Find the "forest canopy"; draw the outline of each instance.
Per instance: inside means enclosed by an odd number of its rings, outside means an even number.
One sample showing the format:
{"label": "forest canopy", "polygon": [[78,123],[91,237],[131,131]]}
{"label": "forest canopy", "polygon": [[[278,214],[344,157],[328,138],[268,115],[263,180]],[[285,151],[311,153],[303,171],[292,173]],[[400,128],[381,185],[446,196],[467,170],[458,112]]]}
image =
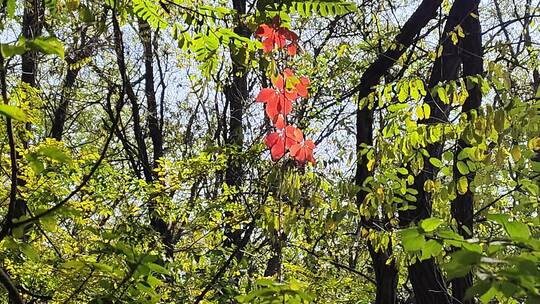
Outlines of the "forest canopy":
{"label": "forest canopy", "polygon": [[540,116],[540,1],[421,0],[417,1],[359,0],[268,1],[264,0],[0,0],[0,180],[4,187],[0,188],[0,303],[345,303],[416,304],[540,303]]}

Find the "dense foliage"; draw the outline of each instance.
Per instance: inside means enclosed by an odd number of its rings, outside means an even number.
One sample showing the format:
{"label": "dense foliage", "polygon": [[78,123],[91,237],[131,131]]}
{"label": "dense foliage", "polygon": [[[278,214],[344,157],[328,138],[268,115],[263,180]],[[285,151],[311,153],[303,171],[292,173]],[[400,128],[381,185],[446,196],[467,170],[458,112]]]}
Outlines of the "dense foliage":
{"label": "dense foliage", "polygon": [[369,1],[315,0],[311,1],[118,0],[0,0],[0,182],[0,303],[9,303],[439,303],[540,303],[540,88],[539,33],[540,1],[477,0]]}

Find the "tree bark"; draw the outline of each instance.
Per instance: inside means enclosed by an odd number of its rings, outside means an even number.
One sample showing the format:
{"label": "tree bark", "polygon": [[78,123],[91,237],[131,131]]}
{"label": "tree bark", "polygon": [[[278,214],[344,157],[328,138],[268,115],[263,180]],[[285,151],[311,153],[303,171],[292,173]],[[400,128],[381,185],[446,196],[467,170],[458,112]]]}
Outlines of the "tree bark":
{"label": "tree bark", "polygon": [[[388,49],[373,62],[362,75],[360,82],[353,90],[353,92],[358,92],[359,101],[367,97],[370,93],[374,91],[373,87],[379,83],[381,78],[389,73],[390,69],[412,44],[421,31],[427,24],[431,20],[437,16],[437,10],[440,6],[442,0],[424,0],[407,21],[395,39],[395,48]],[[397,288],[398,274],[394,262],[386,263],[393,249],[389,247],[384,250],[376,251],[370,242],[368,245],[376,279],[376,304],[389,304],[396,303],[397,299],[396,286]],[[373,143],[373,118],[374,110],[369,108],[367,105],[356,111],[356,149],[358,157],[355,180],[356,186],[361,186],[366,179],[371,175],[367,167],[368,160],[366,155],[359,155],[363,145],[371,146]],[[364,200],[367,195],[366,191],[360,190],[357,195],[357,206],[363,204]],[[362,224],[366,224],[365,219],[362,219]]]}
{"label": "tree bark", "polygon": [[76,49],[67,56],[66,55],[67,70],[60,95],[60,101],[59,105],[55,110],[51,130],[51,137],[57,140],[62,140],[65,124],[69,110],[70,102],[70,95],[74,93],[73,89],[81,67],[77,63],[91,56],[93,51],[91,45],[97,37],[87,40],[85,30],[83,30],[81,34],[81,41],[80,49]]}
{"label": "tree bark", "polygon": [[[42,35],[41,34],[44,20],[44,3],[40,0],[28,0],[24,2],[24,7],[22,29],[22,35],[25,40],[32,40]],[[32,87],[36,87],[38,82],[36,82],[38,67],[38,52],[33,50],[29,50],[21,55],[22,66],[21,81]],[[26,214],[27,206],[26,201],[21,198],[17,198],[15,204],[14,211],[12,219],[18,219]],[[26,185],[26,181],[18,177],[17,182],[17,186],[21,187]],[[22,144],[25,149],[28,148],[28,142],[23,139]],[[20,160],[23,156],[17,151],[17,160]],[[30,129],[30,123],[27,123],[25,128]]]}
{"label": "tree bark", "polygon": [[[243,119],[245,102],[248,98],[247,70],[243,63],[238,61],[237,54],[232,46],[230,53],[232,61],[231,82],[225,86],[225,96],[229,106],[229,133],[226,139],[226,144],[231,147],[237,152],[242,152],[244,134],[243,133]],[[241,186],[243,174],[242,160],[234,156],[229,159],[225,180],[228,185],[237,187]],[[241,15],[246,13],[246,1],[238,0],[233,0],[233,7],[238,13],[239,24],[234,28],[234,32],[244,37],[249,37],[251,33],[245,24],[241,20]]]}
{"label": "tree bark", "polygon": [[[152,166],[150,163],[147,148],[144,138],[143,129],[141,124],[140,107],[137,97],[127,74],[126,65],[124,55],[124,48],[122,34],[115,12],[113,12],[113,24],[115,47],[115,51],[117,55],[117,62],[122,81],[124,93],[126,94],[132,106],[133,124],[134,135],[136,140],[139,159],[144,177],[146,182],[151,183],[155,181],[153,170],[157,164],[156,162],[163,152],[161,131],[158,123],[153,74],[153,60],[150,28],[145,21],[139,20],[142,32],[140,36],[149,38],[143,40],[143,53],[145,60],[145,92],[151,117],[148,122],[153,121],[153,123],[149,123],[150,133],[154,132],[152,139],[154,154],[154,161]],[[168,223],[160,216],[156,213],[155,197],[150,197],[148,202],[150,222],[153,229],[160,234],[168,257],[172,257],[173,253],[174,237],[172,225]]]}
{"label": "tree bark", "polygon": [[[228,129],[229,131],[225,140],[225,144],[232,149],[232,153],[229,157],[227,167],[225,174],[225,181],[228,186],[238,189],[242,186],[243,173],[242,158],[237,154],[242,152],[244,141],[243,120],[245,103],[248,98],[247,69],[238,59],[234,46],[231,46],[230,55],[232,62],[231,78],[229,83],[225,86],[224,90],[226,101],[229,106],[229,120]],[[237,12],[237,25],[234,29],[234,32],[244,37],[250,37],[250,31],[244,23],[241,16],[246,13],[246,0],[232,0],[233,7]],[[233,243],[238,246],[243,233],[242,229],[233,229],[230,224],[227,224],[224,233],[227,238],[225,245],[230,247]],[[240,259],[243,255],[243,252],[238,252],[236,259]],[[226,214],[230,221],[232,215]],[[237,197],[236,202],[241,198]]]}
{"label": "tree bark", "polygon": [[[428,93],[439,83],[457,79],[461,60],[460,54],[463,42],[460,38],[455,45],[450,36],[457,26],[462,24],[469,14],[477,9],[479,1],[475,0],[456,0],[451,9],[441,39],[442,55],[436,59],[428,84]],[[431,258],[423,261],[418,261],[408,267],[409,277],[414,291],[417,304],[446,303],[452,303],[452,299],[448,293],[446,283],[439,268],[434,259]],[[400,214],[400,223],[406,226],[413,222],[417,222],[431,216],[432,206],[431,198],[428,192],[424,191],[424,185],[427,180],[434,179],[438,169],[429,162],[429,158],[425,158],[423,170],[416,176],[413,188],[418,191],[417,200],[413,205],[417,208]],[[447,122],[450,105],[443,102],[434,94],[428,94],[425,101],[431,108],[431,118],[420,122],[429,125]],[[443,143],[438,142],[429,144],[426,149],[431,157],[440,158],[442,153]]]}
{"label": "tree bark", "polygon": [[[473,13],[477,16],[475,17],[469,14],[462,25],[465,34],[462,57],[463,65],[463,77],[479,75],[483,75],[483,55],[481,29],[478,8]],[[451,212],[458,225],[458,232],[466,239],[473,237],[473,193],[468,189],[464,195],[458,193],[456,198],[451,202]],[[466,276],[454,279],[450,282],[452,286],[453,304],[474,304],[474,299],[465,300],[465,292],[472,286],[473,280],[472,274],[470,271]],[[482,100],[482,95],[480,85],[476,83],[472,83],[472,87],[468,89],[468,96],[462,107],[462,113],[468,115],[471,111],[479,108]],[[457,156],[465,148],[471,146],[462,137],[458,142],[454,157],[454,164],[458,161]],[[456,180],[462,176],[456,166],[454,165],[454,176]],[[472,172],[464,176],[471,182],[475,178]]]}
{"label": "tree bark", "polygon": [[[32,40],[40,36],[41,36],[44,20],[44,15],[45,7],[42,0],[24,0],[24,6],[22,30],[22,34],[25,40]],[[38,66],[38,52],[33,50],[29,50],[22,54],[22,70],[21,81],[34,87],[37,85],[36,81]]]}
{"label": "tree bark", "polygon": [[[149,181],[159,182],[154,174],[154,170],[159,167],[159,160],[163,155],[163,135],[160,123],[156,98],[153,66],[154,56],[152,42],[152,32],[150,26],[146,21],[139,19],[139,34],[143,47],[143,51],[145,71],[145,94],[148,112],[147,120],[149,133],[152,143],[153,156],[152,165],[147,158],[146,168],[151,166],[152,170]],[[174,238],[173,225],[165,221],[158,213],[156,209],[156,197],[151,197],[148,204],[149,208],[150,220],[151,225],[161,236],[168,257],[172,257],[174,253]]]}

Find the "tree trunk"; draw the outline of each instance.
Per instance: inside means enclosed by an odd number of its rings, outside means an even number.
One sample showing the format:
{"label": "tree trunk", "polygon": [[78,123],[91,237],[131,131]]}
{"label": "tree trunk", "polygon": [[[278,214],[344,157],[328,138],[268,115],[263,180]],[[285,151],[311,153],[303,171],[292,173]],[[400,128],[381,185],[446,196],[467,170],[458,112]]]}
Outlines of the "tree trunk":
{"label": "tree trunk", "polygon": [[[154,170],[158,168],[159,164],[159,160],[163,155],[163,136],[159,118],[155,89],[153,65],[154,57],[152,42],[152,32],[150,26],[146,21],[139,19],[139,34],[143,47],[143,51],[145,71],[145,94],[148,112],[147,119],[149,134],[152,142],[153,156],[152,165],[148,159],[145,166],[152,167],[152,172],[150,181],[159,182],[154,175]],[[172,257],[174,253],[174,238],[173,225],[165,221],[158,213],[156,209],[156,199],[157,193],[150,198],[148,205],[149,209],[150,222],[153,229],[159,233],[163,242],[168,257]]]}
{"label": "tree trunk", "polygon": [[[24,7],[22,29],[22,36],[27,40],[32,40],[42,35],[41,34],[44,20],[44,3],[40,0],[28,0],[24,2]],[[37,86],[36,77],[37,79],[38,63],[38,51],[29,50],[21,55],[22,67],[21,81],[33,87]],[[27,209],[26,200],[19,198],[17,198],[14,210],[13,219],[17,219],[26,214]],[[25,186],[26,182],[24,179],[18,178],[17,183],[18,186]],[[24,138],[22,143],[24,148],[28,148],[28,143]],[[17,160],[21,159],[22,155],[17,152]],[[30,129],[30,123],[27,123],[25,128]]]}
{"label": "tree trunk", "polygon": [[397,299],[397,295],[396,293],[398,281],[398,273],[396,267],[395,260],[392,260],[388,265],[387,263],[392,253],[392,249],[390,245],[384,250],[375,251],[371,243],[368,243],[368,247],[372,262],[373,268],[375,273],[376,287],[376,293],[375,304],[389,304],[396,303]]}
{"label": "tree trunk", "polygon": [[[469,14],[462,25],[465,35],[463,46],[464,52],[462,53],[463,67],[463,77],[479,75],[483,75],[483,52],[482,45],[481,28],[477,8],[474,12],[477,18]],[[451,212],[458,225],[458,232],[466,239],[473,237],[473,193],[468,189],[466,193],[462,195],[458,193],[456,198],[451,202]],[[465,304],[474,304],[474,299],[465,300],[465,292],[471,287],[473,282],[472,274],[470,271],[466,276],[454,279],[451,281],[454,304],[462,303]],[[479,84],[472,83],[472,87],[468,91],[468,96],[463,105],[462,109],[462,113],[467,114],[472,110],[480,108],[482,97],[481,90]],[[465,148],[471,146],[463,139],[459,139],[454,156],[454,164],[458,161],[457,156]],[[454,176],[456,181],[461,175],[456,165],[454,165]],[[474,177],[474,173],[472,172],[466,175],[470,183]]]}
{"label": "tree trunk", "polygon": [[[404,25],[400,32],[395,38],[397,47],[386,51],[377,58],[368,68],[363,74],[360,82],[353,91],[357,91],[359,95],[359,101],[367,97],[370,93],[374,91],[374,86],[378,84],[381,78],[389,73],[389,70],[412,44],[421,31],[427,24],[431,20],[437,16],[437,11],[442,1],[440,0],[424,0]],[[377,283],[375,304],[389,304],[396,303],[397,299],[396,289],[398,278],[398,274],[394,262],[386,263],[393,249],[389,247],[385,250],[375,251],[371,243],[368,244]],[[368,162],[366,155],[359,156],[363,145],[371,146],[373,143],[373,109],[369,109],[367,105],[356,111],[356,149],[358,157],[355,181],[356,186],[361,186],[363,183],[371,174],[366,166]],[[360,206],[364,202],[367,192],[363,191],[359,191],[357,195],[357,205]],[[366,224],[366,220],[362,218],[362,224]]]}
{"label": "tree trunk", "polygon": [[[144,138],[143,129],[141,124],[140,107],[138,100],[127,74],[126,65],[124,55],[124,48],[122,34],[115,12],[113,12],[113,24],[115,44],[115,51],[117,55],[117,63],[122,80],[123,88],[132,106],[133,124],[134,135],[136,140],[139,159],[145,181],[151,183],[155,181],[153,170],[157,165],[156,161],[161,157],[163,153],[161,128],[159,127],[155,94],[153,74],[153,57],[150,27],[145,21],[139,20],[140,30],[143,46],[143,54],[145,62],[145,94],[149,111],[149,127],[152,139],[154,158],[153,164],[150,164],[147,148]],[[160,234],[168,257],[172,257],[174,250],[174,241],[173,226],[164,221],[162,217],[158,215],[155,209],[155,197],[150,197],[148,203],[150,222],[153,229]]]}
{"label": "tree trunk", "polygon": [[[243,120],[245,103],[248,98],[247,69],[238,59],[234,46],[231,45],[230,54],[232,65],[231,78],[229,83],[225,86],[224,91],[226,100],[229,107],[229,121],[228,128],[229,132],[224,143],[234,151],[229,157],[227,167],[225,174],[225,181],[228,186],[238,189],[242,186],[243,173],[242,158],[237,154],[242,152],[244,140],[243,125]],[[244,37],[250,37],[251,33],[247,26],[243,23],[242,16],[246,11],[246,1],[242,0],[233,0],[233,7],[237,12],[237,19],[238,25],[234,28],[234,32]],[[229,246],[233,244],[238,245],[241,239],[243,233],[242,229],[233,229],[230,224],[226,224],[224,233],[227,238],[225,245]],[[236,258],[240,259],[244,253],[239,252]],[[231,220],[231,214],[226,214],[227,218]],[[238,201],[240,197],[234,199]]]}
{"label": "tree trunk", "polygon": [[[467,17],[478,8],[478,0],[456,0],[451,9],[441,38],[442,54],[436,60],[428,84],[428,93],[439,83],[457,79],[461,60],[460,53],[463,42],[460,38],[458,43],[454,45],[450,35]],[[414,291],[417,304],[446,303],[452,303],[445,281],[439,268],[432,257],[431,258],[423,261],[419,261],[408,267],[409,277]],[[437,169],[429,162],[429,158],[425,158],[423,170],[416,177],[413,187],[418,191],[417,200],[414,204],[416,210],[409,210],[400,214],[400,221],[402,225],[408,225],[412,222],[417,222],[431,216],[432,206],[431,197],[424,189],[425,182],[436,177]],[[421,122],[430,125],[448,121],[448,112],[451,106],[444,103],[436,96],[428,94],[425,102],[431,107],[431,117]],[[441,158],[443,143],[437,142],[428,145],[426,148],[429,153],[430,157]]]}
{"label": "tree trunk", "polygon": [[64,80],[60,96],[60,102],[58,108],[55,109],[51,130],[51,137],[57,140],[61,140],[64,132],[64,128],[70,104],[70,95],[74,94],[73,89],[81,67],[77,63],[91,56],[93,51],[91,44],[95,39],[86,40],[86,32],[84,29],[81,34],[81,44],[79,49],[75,49],[66,57],[67,69],[66,76]]}
{"label": "tree trunk", "polygon": [[[41,36],[44,19],[44,12],[45,8],[42,0],[28,0],[24,2],[24,8],[22,30],[22,34],[25,40],[32,40],[40,36]],[[36,85],[36,81],[38,65],[38,51],[30,50],[22,54],[22,70],[21,81],[35,87]]]}

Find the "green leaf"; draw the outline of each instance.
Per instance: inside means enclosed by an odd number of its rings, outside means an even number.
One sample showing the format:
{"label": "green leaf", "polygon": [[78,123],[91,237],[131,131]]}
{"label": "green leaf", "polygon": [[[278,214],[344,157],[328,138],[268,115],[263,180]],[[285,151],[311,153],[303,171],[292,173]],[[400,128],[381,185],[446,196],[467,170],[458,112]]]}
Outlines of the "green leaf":
{"label": "green leaf", "polygon": [[458,193],[462,195],[466,193],[468,189],[468,182],[467,177],[463,176],[458,179],[457,186]]}
{"label": "green leaf", "polygon": [[503,131],[504,131],[505,117],[505,113],[503,109],[499,109],[495,112],[494,119],[494,127],[496,131],[500,133]]}
{"label": "green leaf", "polygon": [[153,288],[163,285],[164,283],[160,280],[150,274],[150,275],[147,276],[147,280],[146,280],[149,285]]}
{"label": "green leaf", "polygon": [[476,283],[470,288],[466,291],[465,298],[466,299],[472,299],[477,295],[482,295],[486,293],[491,287],[493,282],[485,280],[484,281],[480,281]]}
{"label": "green leaf", "polygon": [[410,228],[400,231],[400,234],[403,246],[406,251],[414,251],[421,250],[425,243],[426,242],[424,236],[420,234],[417,228]]}
{"label": "green leaf", "polygon": [[468,166],[462,161],[458,161],[457,164],[457,168],[461,175],[466,175],[470,173]]}
{"label": "green leaf", "polygon": [[13,17],[16,10],[17,1],[15,0],[7,0],[6,7],[6,11],[8,18],[12,18]]}
{"label": "green leaf", "polygon": [[415,82],[416,86],[421,93],[425,96],[428,93],[425,90],[423,81],[419,79],[418,78]]}
{"label": "green leaf", "polygon": [[464,249],[451,253],[449,262],[442,266],[447,272],[448,279],[451,279],[464,276],[471,270],[472,266],[478,264],[483,256],[479,253],[475,252]]}
{"label": "green leaf", "polygon": [[25,122],[27,121],[27,117],[23,110],[16,106],[3,104],[0,104],[0,114],[2,114],[13,119]]}
{"label": "green leaf", "polygon": [[133,11],[141,18],[146,21],[154,28],[158,28],[165,29],[167,26],[167,22],[164,18],[167,14],[159,4],[157,1],[145,0],[133,0]]}
{"label": "green leaf", "polygon": [[507,221],[504,226],[509,236],[513,239],[520,241],[524,241],[529,239],[531,235],[530,232],[528,225],[524,223],[515,220],[511,222]]}
{"label": "green leaf", "polygon": [[493,285],[488,289],[489,290],[479,297],[482,303],[488,303],[494,298],[497,293],[497,290]]}
{"label": "green leaf", "polygon": [[62,43],[55,37],[39,37],[35,39],[27,42],[28,47],[46,54],[55,54],[64,59],[64,47]]}
{"label": "green leaf", "polygon": [[113,267],[104,263],[96,262],[91,262],[91,263],[96,269],[102,271],[100,272],[108,273],[112,273],[113,271]]}
{"label": "green leaf", "polygon": [[59,148],[54,146],[43,146],[38,149],[39,156],[40,155],[41,155],[57,161],[62,163],[66,163],[71,161],[71,158],[66,154]]}
{"label": "green leaf", "polygon": [[448,98],[447,93],[444,87],[440,87],[440,85],[437,89],[437,93],[439,98],[444,104],[448,104],[449,103],[449,99]]}
{"label": "green leaf", "polygon": [[421,251],[422,251],[421,260],[425,260],[435,256],[437,256],[443,251],[443,247],[438,241],[434,240],[428,240],[422,248]]}
{"label": "green leaf", "polygon": [[1,53],[4,58],[8,58],[17,55],[22,55],[26,50],[25,46],[23,45],[0,44],[0,49]]}
{"label": "green leaf", "polygon": [[402,104],[393,104],[389,106],[388,105],[388,110],[393,113],[398,111],[409,107],[409,105],[405,103],[400,103]]}
{"label": "green leaf", "polygon": [[429,160],[430,163],[434,166],[438,168],[444,167],[443,166],[443,165],[442,161],[437,158],[431,157]]}
{"label": "green leaf", "polygon": [[44,169],[44,164],[37,158],[37,154],[35,153],[29,153],[25,155],[25,157],[29,163],[30,166],[35,173],[39,175]]}
{"label": "green leaf", "polygon": [[443,222],[444,221],[438,218],[435,218],[431,217],[433,218],[428,218],[421,221],[420,226],[425,232],[429,232],[433,231],[439,227]]}
{"label": "green leaf", "polygon": [[31,245],[24,243],[20,245],[20,248],[21,252],[31,260],[35,262],[40,260],[40,255]]}
{"label": "green leaf", "polygon": [[154,263],[147,263],[146,266],[152,270],[152,271],[163,274],[168,275],[170,274],[170,271],[164,267],[158,264]]}
{"label": "green leaf", "polygon": [[407,175],[408,174],[408,170],[405,168],[401,167],[397,169],[397,172],[403,175]]}
{"label": "green leaf", "polygon": [[422,107],[423,107],[424,117],[425,119],[429,119],[431,114],[431,109],[429,104],[423,104]]}
{"label": "green leaf", "polygon": [[409,94],[409,83],[407,82],[402,82],[398,94],[398,101],[400,102],[404,102],[407,98]]}

